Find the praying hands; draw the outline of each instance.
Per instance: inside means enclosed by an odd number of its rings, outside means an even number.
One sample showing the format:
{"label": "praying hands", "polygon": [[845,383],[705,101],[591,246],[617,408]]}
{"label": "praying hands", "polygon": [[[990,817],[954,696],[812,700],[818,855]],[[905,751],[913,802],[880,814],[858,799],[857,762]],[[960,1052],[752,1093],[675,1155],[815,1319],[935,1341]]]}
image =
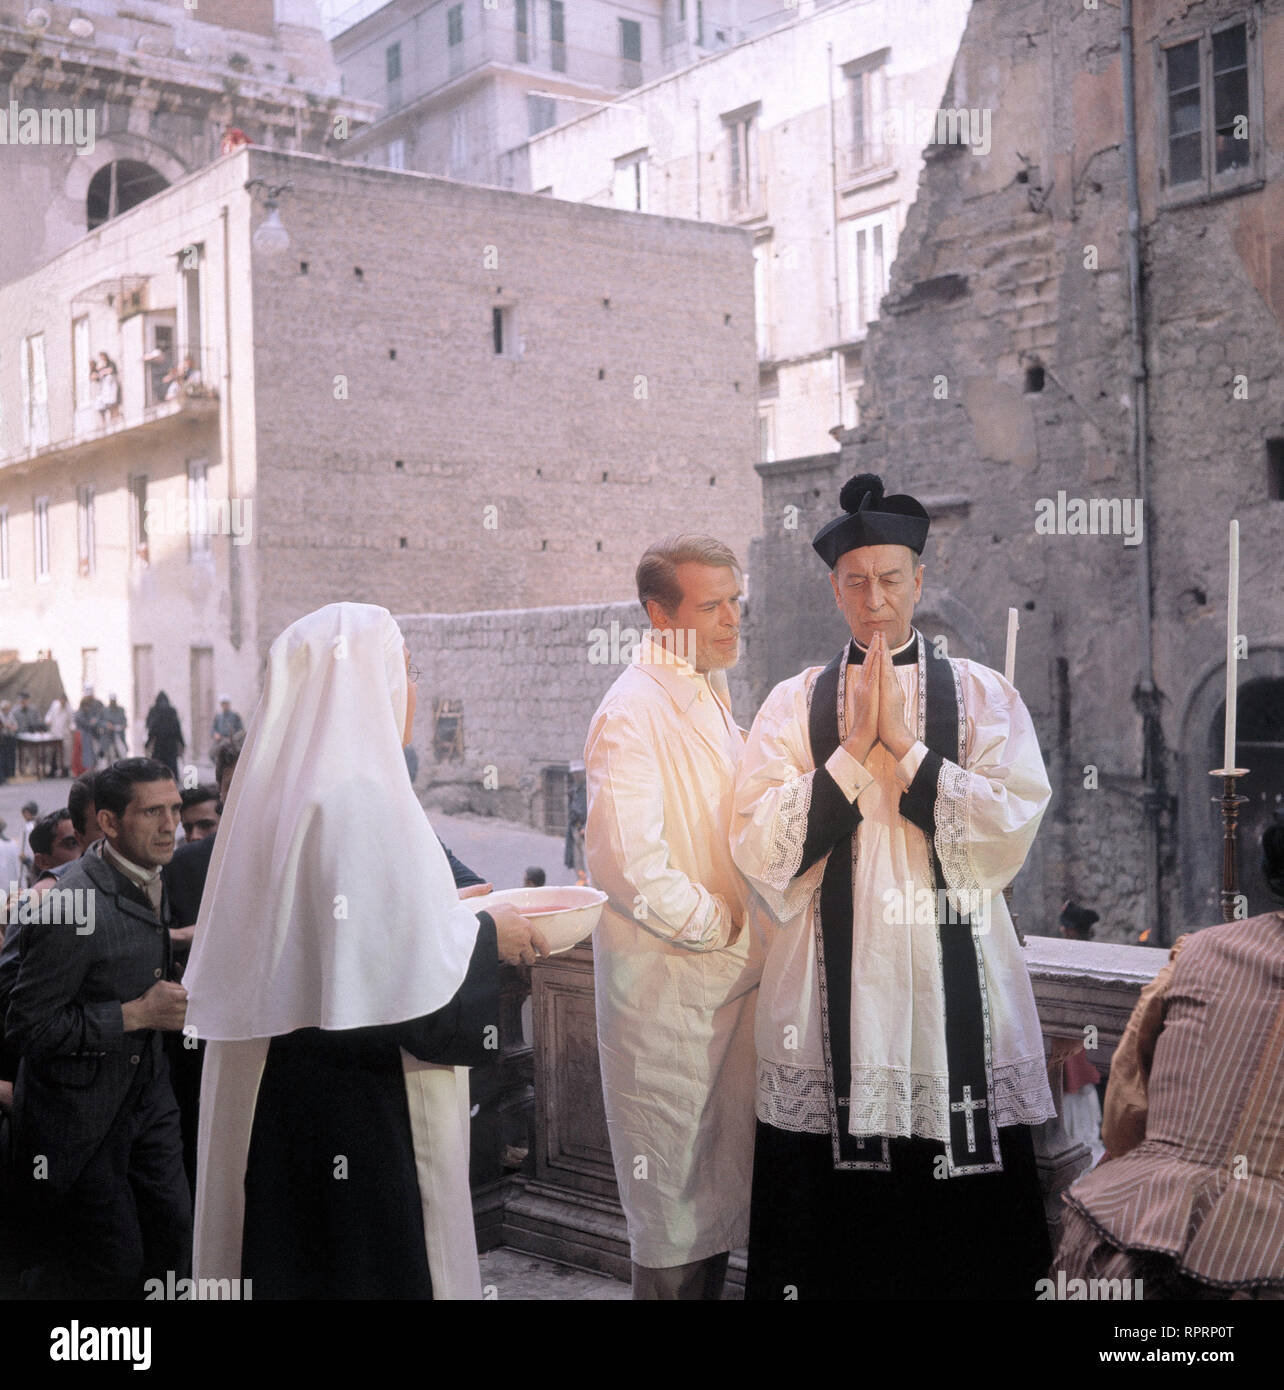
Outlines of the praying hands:
{"label": "praying hands", "polygon": [[897,762],[903,758],[916,741],[905,720],[903,698],[884,634],[875,632],[854,680],[848,679],[846,695],[846,723],[848,734],[842,746],[862,764],[876,742],[882,742]]}

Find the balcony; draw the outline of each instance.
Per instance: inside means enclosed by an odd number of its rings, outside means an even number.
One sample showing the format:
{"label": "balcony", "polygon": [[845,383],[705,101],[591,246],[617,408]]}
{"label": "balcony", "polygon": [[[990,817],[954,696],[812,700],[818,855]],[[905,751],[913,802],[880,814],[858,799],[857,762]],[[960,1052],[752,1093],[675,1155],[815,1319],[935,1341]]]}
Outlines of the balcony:
{"label": "balcony", "polygon": [[163,353],[150,353],[144,358],[145,376],[144,412],[154,419],[158,409],[178,403],[217,400],[216,381],[216,355],[212,349],[203,347],[181,347],[175,352],[173,362]]}
{"label": "balcony", "polygon": [[[26,443],[6,457],[0,457],[0,469],[30,466],[50,457],[71,458],[95,451],[108,439],[144,429],[149,435],[173,428],[178,421],[197,422],[218,416],[220,353],[207,345],[194,349],[180,349],[176,354],[178,366],[150,355],[140,360],[121,355],[117,363],[115,405],[110,404],[111,393],[92,381],[82,386],[79,399],[69,400],[61,411],[56,400],[48,402],[33,416]],[[54,429],[64,422],[70,425],[70,432],[51,439],[51,417]]]}

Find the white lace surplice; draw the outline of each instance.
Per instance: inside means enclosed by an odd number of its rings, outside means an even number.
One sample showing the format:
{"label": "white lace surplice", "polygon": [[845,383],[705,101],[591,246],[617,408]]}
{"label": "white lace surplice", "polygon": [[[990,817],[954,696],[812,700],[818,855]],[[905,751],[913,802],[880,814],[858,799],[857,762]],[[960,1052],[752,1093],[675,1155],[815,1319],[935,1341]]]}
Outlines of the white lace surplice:
{"label": "white lace surplice", "polygon": [[[854,793],[861,813],[853,878],[853,950],[851,1000],[851,1135],[918,1136],[948,1142],[949,1105],[943,997],[936,922],[924,920],[922,889],[935,894],[925,833],[900,814],[899,803],[927,751],[920,740],[899,764],[877,743],[862,767],[839,749],[828,765],[846,795]],[[1032,987],[1001,891],[1023,864],[1051,794],[1030,716],[1016,691],[996,671],[961,659],[954,663],[966,719],[965,768],[945,758],[938,778],[935,847],[950,897],[989,890],[989,929],[978,934],[989,1006],[996,1123],[1036,1124],[1054,1115]],[[818,892],[827,855],[798,877],[814,773],[808,730],[808,695],[821,669],[816,666],[774,688],[760,711],[747,742],[737,780],[732,828],[733,857],[780,922],[765,965],[756,1014],[757,1118],[784,1130],[825,1133],[829,1130],[815,937]],[[911,731],[917,732],[919,671],[916,663],[895,666]]]}

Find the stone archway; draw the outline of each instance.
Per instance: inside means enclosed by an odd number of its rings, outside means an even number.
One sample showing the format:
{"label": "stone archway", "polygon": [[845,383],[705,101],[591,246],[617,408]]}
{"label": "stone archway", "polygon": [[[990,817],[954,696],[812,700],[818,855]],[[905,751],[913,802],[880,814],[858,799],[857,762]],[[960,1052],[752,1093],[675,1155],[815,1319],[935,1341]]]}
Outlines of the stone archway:
{"label": "stone archway", "polygon": [[129,210],[168,187],[168,182],[152,165],[136,160],[116,160],[103,165],[91,179],[86,198],[86,229],[91,230]]}
{"label": "stone archway", "polygon": [[[180,160],[145,137],[123,132],[96,139],[91,157],[81,157],[71,160],[63,185],[61,202],[66,214],[79,221],[86,230],[90,230],[88,211],[91,186],[113,163],[148,167],[162,182],[159,187],[165,187],[184,177],[190,171]],[[118,214],[129,209],[118,206]],[[153,188],[145,197],[160,189]]]}
{"label": "stone archway", "polygon": [[[1203,671],[1190,696],[1180,725],[1179,764],[1179,836],[1181,877],[1177,927],[1184,928],[1211,925],[1221,920],[1219,893],[1221,877],[1221,815],[1212,798],[1220,793],[1221,783],[1208,772],[1221,765],[1225,691],[1225,663],[1218,663]],[[1276,643],[1251,650],[1238,675],[1238,757],[1250,770],[1239,786],[1250,802],[1241,808],[1238,847],[1241,892],[1247,893],[1249,914],[1267,911],[1276,905],[1261,880],[1258,865],[1261,834],[1284,791],[1284,644]]]}

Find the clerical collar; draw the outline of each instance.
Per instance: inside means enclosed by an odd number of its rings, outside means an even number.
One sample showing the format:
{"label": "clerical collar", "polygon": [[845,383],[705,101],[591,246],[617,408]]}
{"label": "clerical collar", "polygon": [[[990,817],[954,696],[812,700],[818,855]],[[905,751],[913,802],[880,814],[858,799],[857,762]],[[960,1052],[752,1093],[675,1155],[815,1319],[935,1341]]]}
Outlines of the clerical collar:
{"label": "clerical collar", "polygon": [[[918,659],[917,630],[911,627],[911,636],[905,643],[890,651],[894,665],[909,665],[916,664]],[[853,638],[850,644],[849,662],[856,663],[862,662],[868,649],[861,645]]]}

